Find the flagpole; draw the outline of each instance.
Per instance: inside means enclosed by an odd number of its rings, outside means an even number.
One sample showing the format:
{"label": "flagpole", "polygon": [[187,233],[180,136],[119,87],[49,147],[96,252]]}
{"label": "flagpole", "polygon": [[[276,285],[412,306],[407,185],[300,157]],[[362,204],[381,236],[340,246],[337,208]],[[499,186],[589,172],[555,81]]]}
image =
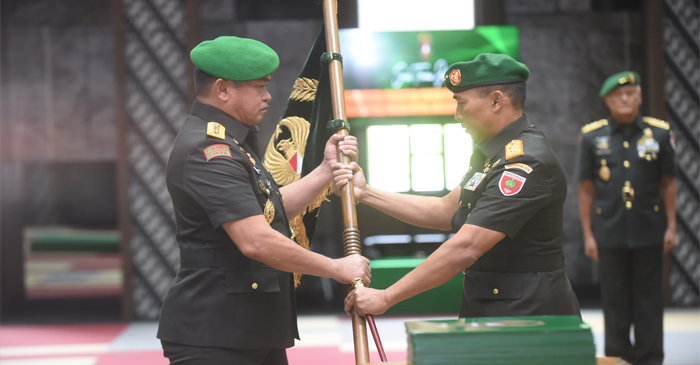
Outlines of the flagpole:
{"label": "flagpole", "polygon": [[[357,223],[357,216],[355,207],[354,190],[351,180],[341,190],[342,209],[345,228],[343,234],[344,251],[346,256],[354,254],[361,254],[360,236]],[[333,118],[346,121],[343,78],[342,69],[342,61],[337,59],[331,59],[328,66],[329,70],[333,111]],[[337,20],[337,0],[323,0],[323,6],[326,31],[327,52],[333,54],[340,54]],[[352,320],[356,365],[363,365],[370,362],[365,318],[352,311]],[[338,151],[338,161],[346,165],[351,162],[351,158]],[[349,129],[341,128],[335,132],[346,136],[349,135]],[[356,287],[364,285],[361,281],[357,280],[352,284]]]}

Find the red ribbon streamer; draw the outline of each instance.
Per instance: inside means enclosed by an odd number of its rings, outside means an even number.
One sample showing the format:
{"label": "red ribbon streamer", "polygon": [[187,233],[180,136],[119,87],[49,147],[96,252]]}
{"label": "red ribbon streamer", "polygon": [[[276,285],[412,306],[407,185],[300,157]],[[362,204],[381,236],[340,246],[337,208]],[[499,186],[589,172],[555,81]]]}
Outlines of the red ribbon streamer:
{"label": "red ribbon streamer", "polygon": [[372,315],[365,315],[370,328],[376,346],[379,353],[380,358],[382,362],[388,362],[379,334],[377,329],[376,324]]}

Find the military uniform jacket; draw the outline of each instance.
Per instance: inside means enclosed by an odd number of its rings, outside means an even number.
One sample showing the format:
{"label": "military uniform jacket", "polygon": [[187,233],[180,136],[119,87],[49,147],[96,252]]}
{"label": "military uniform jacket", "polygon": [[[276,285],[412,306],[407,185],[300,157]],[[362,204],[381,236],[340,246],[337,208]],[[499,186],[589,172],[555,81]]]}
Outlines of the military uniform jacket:
{"label": "military uniform jacket", "polygon": [[593,203],[591,220],[594,236],[599,247],[606,248],[642,248],[663,244],[663,238],[666,227],[666,218],[664,204],[659,192],[661,176],[675,176],[675,155],[668,123],[654,118],[639,116],[636,121],[628,125],[619,124],[612,118],[596,121],[583,127],[578,150],[577,172],[579,181],[593,181],[595,186],[595,198]]}
{"label": "military uniform jacket", "polygon": [[[293,274],[276,270],[262,263],[249,259],[243,255],[222,227],[223,223],[265,213],[272,228],[288,237],[292,234],[278,187],[251,146],[258,144],[252,142],[250,129],[218,109],[196,101],[176,138],[167,166],[166,175],[167,187],[173,202],[177,227],[176,234],[181,256],[181,266],[164,301],[157,335],[161,340],[196,346],[249,349],[284,348],[294,346],[294,337],[298,338],[293,280]],[[275,213],[270,223],[271,204]]]}
{"label": "military uniform jacket", "polygon": [[461,184],[461,193],[459,207],[452,220],[452,227],[455,232],[467,223],[503,233],[507,236],[485,254],[465,272],[463,298],[460,317],[545,315],[580,315],[578,302],[564,271],[564,258],[562,250],[562,230],[563,208],[567,187],[564,173],[544,135],[528,121],[527,116],[523,115],[490,139],[474,147],[469,170]]}

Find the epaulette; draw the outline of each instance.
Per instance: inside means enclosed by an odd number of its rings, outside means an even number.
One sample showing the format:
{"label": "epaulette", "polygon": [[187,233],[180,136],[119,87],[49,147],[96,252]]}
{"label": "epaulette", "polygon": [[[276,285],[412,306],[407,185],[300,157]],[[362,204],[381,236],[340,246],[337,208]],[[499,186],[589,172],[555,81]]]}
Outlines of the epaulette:
{"label": "epaulette", "polygon": [[670,124],[667,122],[656,118],[645,116],[647,117],[643,117],[643,121],[646,123],[655,127],[667,130],[671,129],[670,128]]}
{"label": "epaulette", "polygon": [[607,119],[600,119],[602,120],[595,121],[586,125],[582,127],[581,131],[585,134],[590,132],[601,128],[608,125],[608,123]]}

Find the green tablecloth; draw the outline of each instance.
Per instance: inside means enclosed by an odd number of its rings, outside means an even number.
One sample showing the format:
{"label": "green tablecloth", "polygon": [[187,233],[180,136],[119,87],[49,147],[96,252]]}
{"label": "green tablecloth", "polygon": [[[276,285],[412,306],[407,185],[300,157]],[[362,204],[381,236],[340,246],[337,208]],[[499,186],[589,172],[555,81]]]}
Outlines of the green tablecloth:
{"label": "green tablecloth", "polygon": [[[388,314],[455,314],[459,312],[463,282],[463,276],[461,273],[446,283],[395,305],[386,312]],[[372,270],[372,278],[371,287],[378,289],[385,289],[397,281],[425,260],[408,257],[392,257],[372,260],[370,266]]]}

